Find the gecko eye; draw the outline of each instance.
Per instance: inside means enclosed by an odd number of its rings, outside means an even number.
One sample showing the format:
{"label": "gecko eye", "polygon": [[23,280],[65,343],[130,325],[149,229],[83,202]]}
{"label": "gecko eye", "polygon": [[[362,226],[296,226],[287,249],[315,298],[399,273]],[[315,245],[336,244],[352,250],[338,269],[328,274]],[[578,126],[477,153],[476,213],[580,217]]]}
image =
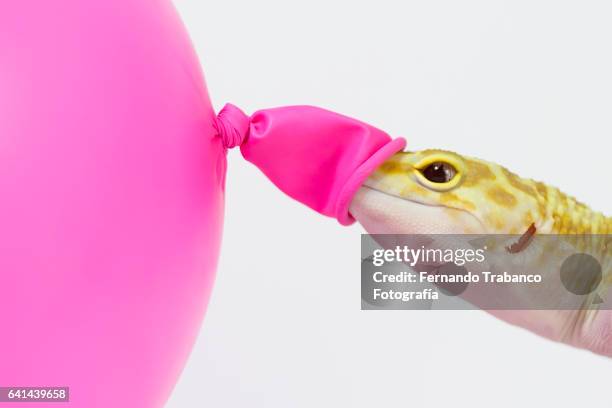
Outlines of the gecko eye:
{"label": "gecko eye", "polygon": [[457,169],[448,163],[439,161],[430,164],[421,171],[424,177],[428,180],[434,183],[447,183],[451,181],[457,173]]}

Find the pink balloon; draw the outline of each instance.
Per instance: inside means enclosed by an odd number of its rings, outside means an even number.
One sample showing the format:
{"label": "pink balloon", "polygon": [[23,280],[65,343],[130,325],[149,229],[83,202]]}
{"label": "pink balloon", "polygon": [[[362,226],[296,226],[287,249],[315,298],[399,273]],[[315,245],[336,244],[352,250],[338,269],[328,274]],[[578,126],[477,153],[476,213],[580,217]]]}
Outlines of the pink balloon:
{"label": "pink balloon", "polygon": [[[225,151],[214,130],[214,115],[199,64],[184,28],[169,0],[7,0],[0,2],[0,319],[0,386],[70,386],[70,407],[162,407],[185,363],[203,317],[214,277],[222,228]],[[21,402],[17,407],[40,406]]]}

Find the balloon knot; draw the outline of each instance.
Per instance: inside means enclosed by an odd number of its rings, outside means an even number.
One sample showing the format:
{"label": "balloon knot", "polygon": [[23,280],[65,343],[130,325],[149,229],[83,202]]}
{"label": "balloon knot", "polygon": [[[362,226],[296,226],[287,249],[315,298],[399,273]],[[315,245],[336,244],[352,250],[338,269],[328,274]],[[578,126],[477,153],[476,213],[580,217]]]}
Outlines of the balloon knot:
{"label": "balloon knot", "polygon": [[240,109],[234,105],[227,103],[218,114],[214,123],[217,133],[221,137],[225,148],[232,148],[236,146],[239,146],[244,142],[248,135],[250,124],[250,118]]}

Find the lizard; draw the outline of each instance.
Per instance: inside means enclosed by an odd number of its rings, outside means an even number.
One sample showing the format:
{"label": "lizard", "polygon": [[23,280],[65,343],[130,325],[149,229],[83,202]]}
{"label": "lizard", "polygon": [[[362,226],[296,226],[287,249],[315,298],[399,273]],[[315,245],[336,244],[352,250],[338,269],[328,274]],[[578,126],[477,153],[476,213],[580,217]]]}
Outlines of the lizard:
{"label": "lizard", "polygon": [[[535,180],[523,178],[498,164],[440,149],[429,149],[418,151],[405,151],[397,153],[388,159],[368,177],[351,202],[350,213],[371,234],[515,234],[521,237],[506,248],[509,253],[520,253],[528,246],[531,237],[538,234],[556,234],[567,239],[578,251],[595,254],[602,260],[602,286],[608,290],[612,285],[612,218],[592,209],[558,189]],[[488,311],[502,319],[528,328],[544,336],[603,354],[612,356],[612,310],[594,310],[569,311]]]}

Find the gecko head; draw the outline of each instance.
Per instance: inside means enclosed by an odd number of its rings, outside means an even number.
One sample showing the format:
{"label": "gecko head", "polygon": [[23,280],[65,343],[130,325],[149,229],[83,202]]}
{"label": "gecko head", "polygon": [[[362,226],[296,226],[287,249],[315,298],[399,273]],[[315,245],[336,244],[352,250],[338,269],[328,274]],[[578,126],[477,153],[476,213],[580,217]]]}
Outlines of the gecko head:
{"label": "gecko head", "polygon": [[421,234],[444,233],[452,234],[473,233],[517,233],[525,230],[536,218],[539,210],[538,193],[534,182],[521,179],[501,166],[448,151],[430,150],[397,153],[380,166],[365,182],[352,201],[350,212],[371,234]]}

